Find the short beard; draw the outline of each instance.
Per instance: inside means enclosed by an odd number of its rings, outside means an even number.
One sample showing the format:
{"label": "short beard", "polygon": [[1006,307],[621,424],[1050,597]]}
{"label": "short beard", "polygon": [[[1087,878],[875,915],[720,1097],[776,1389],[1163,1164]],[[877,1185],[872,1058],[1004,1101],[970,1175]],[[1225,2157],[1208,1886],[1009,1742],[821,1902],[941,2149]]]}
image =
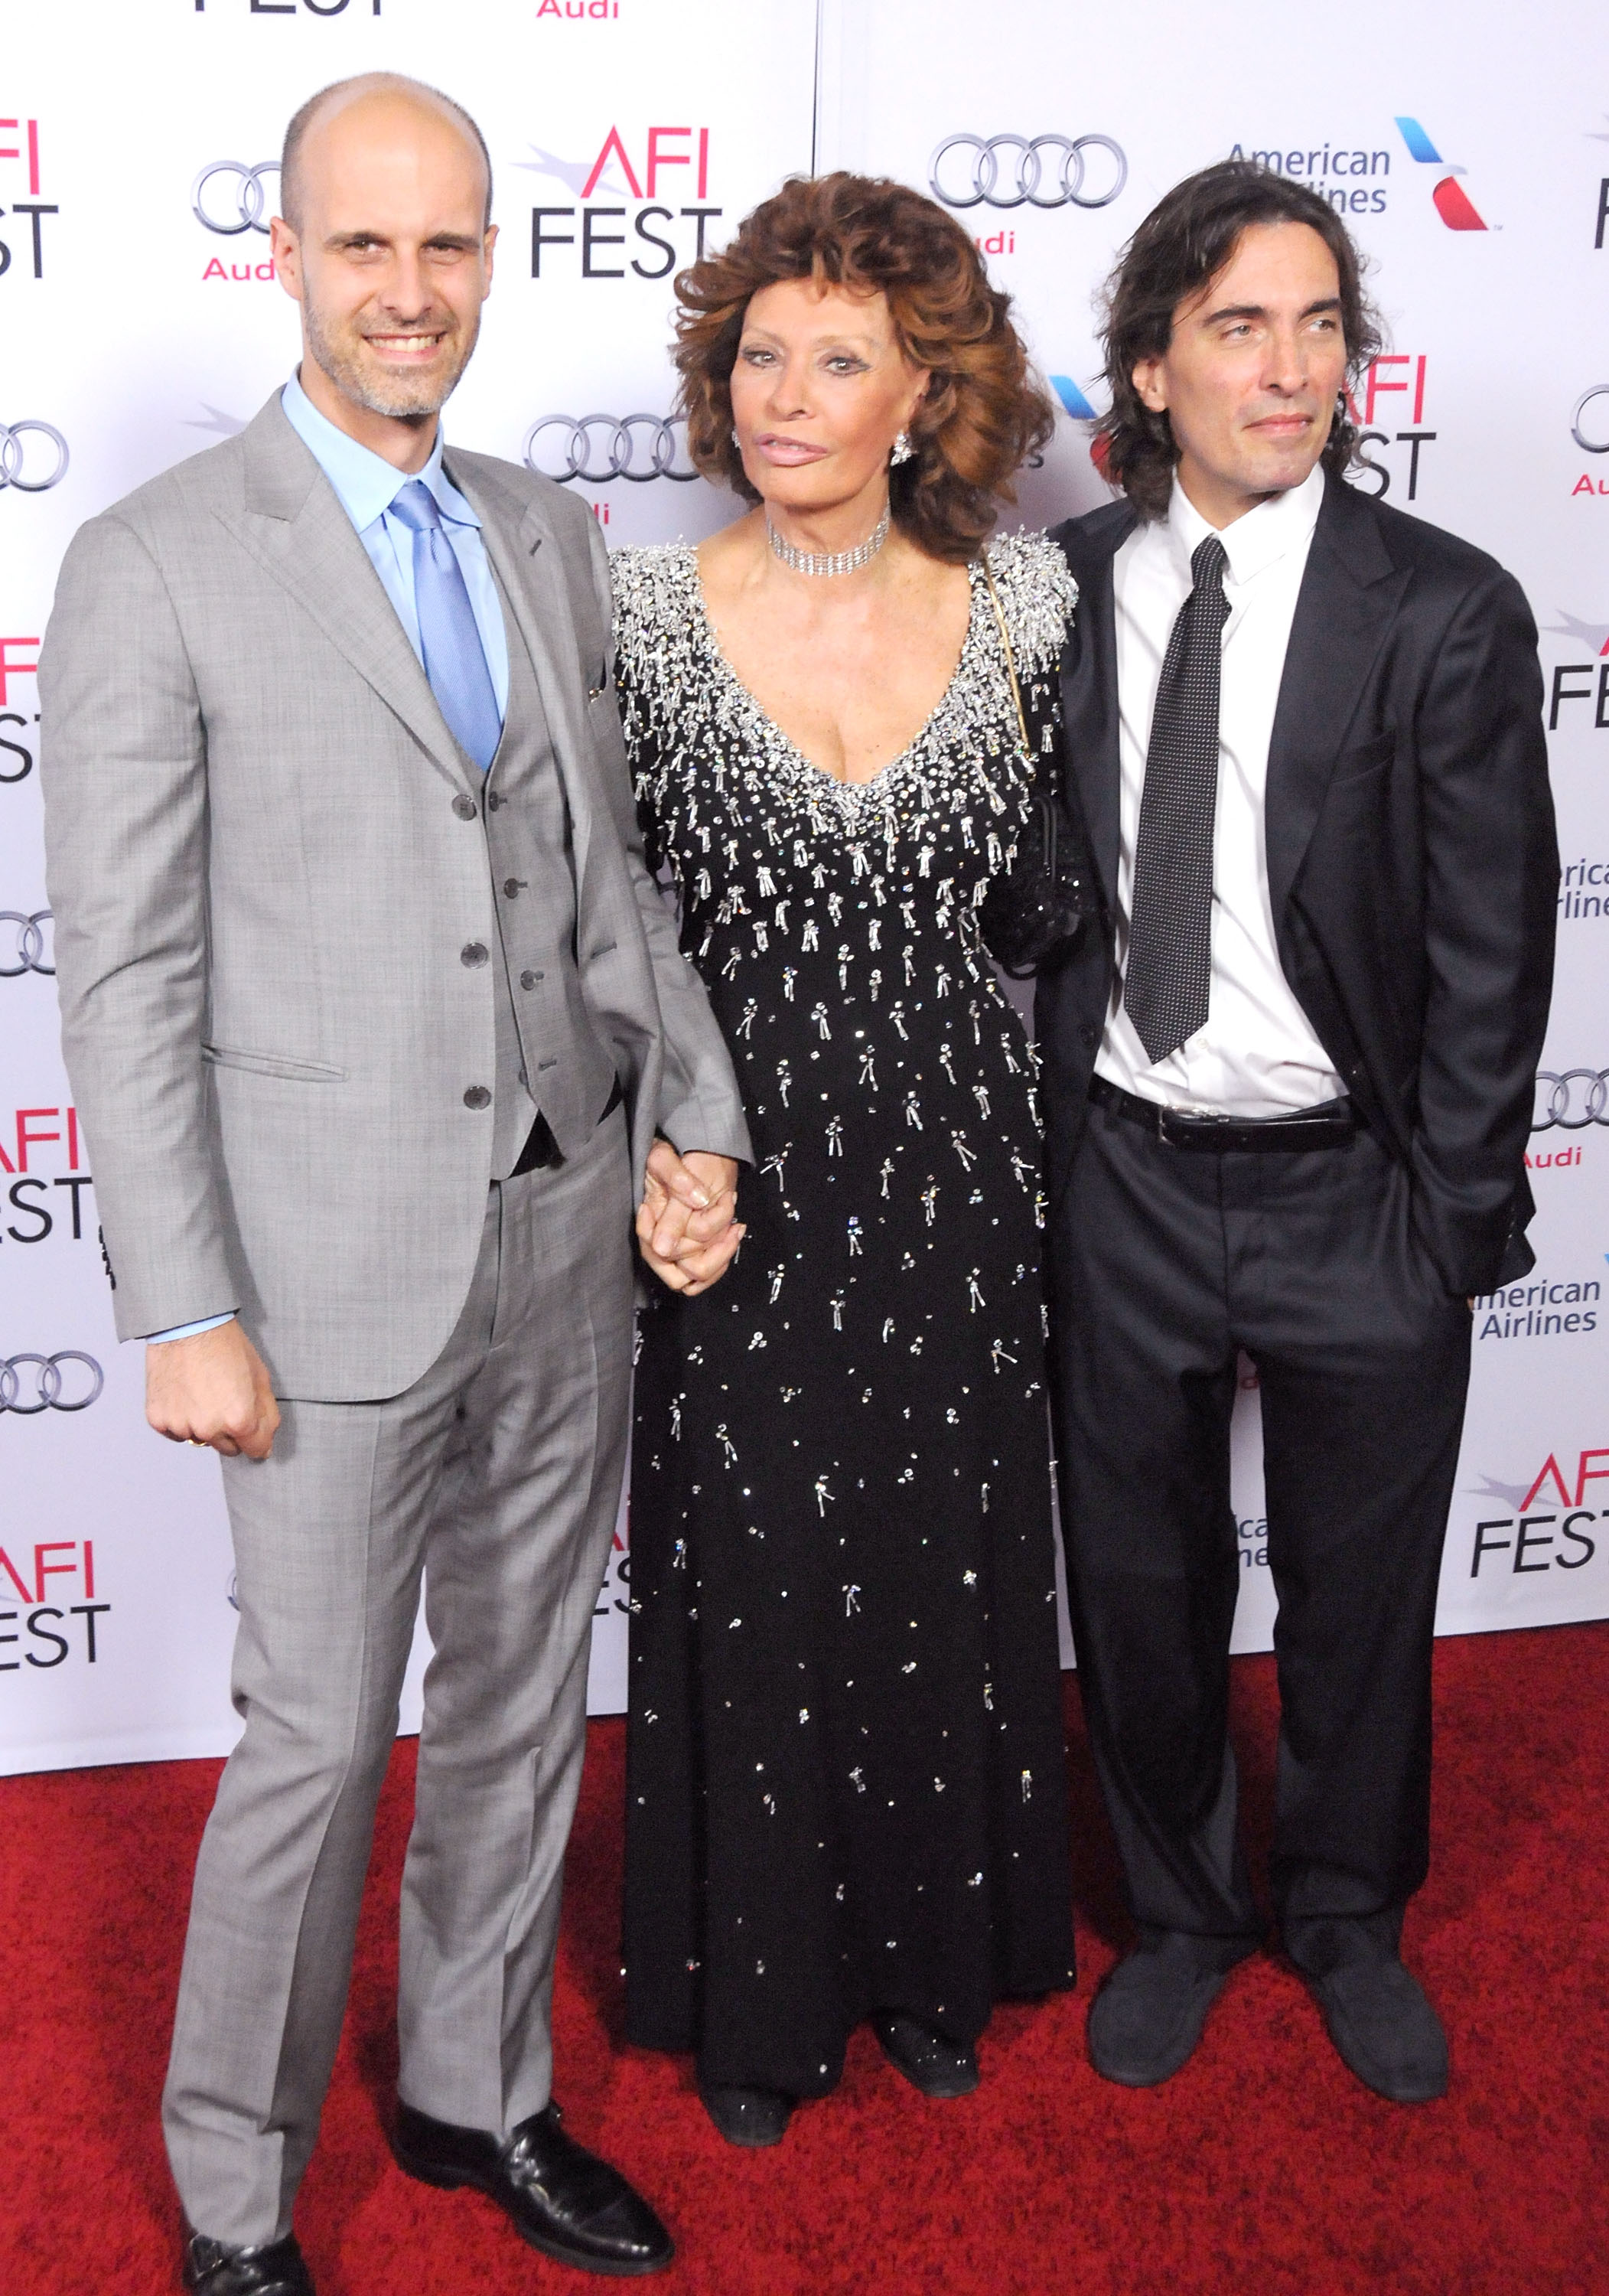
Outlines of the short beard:
{"label": "short beard", "polygon": [[309,298],[303,306],[308,348],[320,368],[344,395],[366,410],[394,420],[420,421],[437,414],[458,384],[475,347],[478,328],[470,331],[449,372],[425,381],[400,376],[390,384],[366,375],[353,358],[337,346],[324,327],[321,312]]}

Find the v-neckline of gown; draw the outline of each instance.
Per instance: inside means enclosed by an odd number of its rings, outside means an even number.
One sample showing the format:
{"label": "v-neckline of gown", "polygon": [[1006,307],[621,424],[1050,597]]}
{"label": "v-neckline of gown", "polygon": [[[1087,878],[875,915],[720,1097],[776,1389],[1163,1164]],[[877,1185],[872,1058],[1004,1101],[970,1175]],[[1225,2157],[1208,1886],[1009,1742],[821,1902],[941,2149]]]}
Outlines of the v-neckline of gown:
{"label": "v-neckline of gown", "polygon": [[744,708],[785,750],[790,758],[809,778],[852,799],[871,791],[916,757],[948,709],[970,655],[978,627],[980,587],[976,561],[968,566],[969,601],[968,623],[961,647],[948,681],[929,714],[907,746],[864,781],[843,781],[809,758],[766,711],[725,654],[706,603],[695,545],[682,545],[682,551],[698,622],[707,650],[719,673]]}

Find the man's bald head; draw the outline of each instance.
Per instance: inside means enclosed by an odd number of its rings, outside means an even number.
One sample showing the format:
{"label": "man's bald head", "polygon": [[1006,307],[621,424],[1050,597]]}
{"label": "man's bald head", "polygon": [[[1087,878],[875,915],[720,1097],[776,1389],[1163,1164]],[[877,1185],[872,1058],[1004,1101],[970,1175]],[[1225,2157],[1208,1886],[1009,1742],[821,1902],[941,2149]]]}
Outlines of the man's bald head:
{"label": "man's bald head", "polygon": [[453,127],[478,155],[486,183],[485,219],[489,226],[492,197],[492,167],[486,141],[471,114],[445,93],[404,75],[375,71],[345,79],[319,91],[299,108],[287,127],[281,162],[280,209],[288,223],[298,234],[304,226],[308,136],[339,114],[364,107],[381,111],[401,106],[432,114]]}

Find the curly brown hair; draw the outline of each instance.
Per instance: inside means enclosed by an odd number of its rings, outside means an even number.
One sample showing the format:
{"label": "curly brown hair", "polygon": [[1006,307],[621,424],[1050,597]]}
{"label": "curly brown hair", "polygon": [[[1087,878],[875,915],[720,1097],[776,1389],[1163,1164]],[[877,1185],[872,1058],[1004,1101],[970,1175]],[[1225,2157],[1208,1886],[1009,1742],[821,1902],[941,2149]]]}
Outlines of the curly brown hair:
{"label": "curly brown hair", "polygon": [[1055,414],[1009,316],[1010,298],[991,287],[976,246],[958,223],[934,202],[899,183],[839,171],[817,178],[796,177],[745,218],[729,246],[699,260],[676,276],[678,412],[686,419],[690,455],[700,472],[755,504],[760,500],[733,440],[730,381],[750,299],[778,282],[805,279],[886,299],[900,347],[932,379],[911,426],[913,458],[890,472],[891,513],[895,525],[930,556],[952,564],[973,561],[996,522],[1000,502],[1012,502],[1014,472],[1052,433]]}
{"label": "curly brown hair", "polygon": [[[1097,426],[1093,447],[1103,474],[1125,491],[1143,518],[1155,521],[1166,513],[1179,455],[1168,414],[1147,408],[1132,381],[1135,365],[1166,353],[1179,305],[1206,288],[1229,263],[1243,232],[1256,225],[1304,222],[1322,238],[1336,262],[1349,386],[1383,348],[1377,318],[1364,292],[1360,253],[1337,212],[1319,193],[1247,160],[1229,160],[1212,165],[1174,186],[1136,229],[1106,286],[1103,337],[1111,407]],[[1339,478],[1358,452],[1359,434],[1343,394],[1320,460]]]}

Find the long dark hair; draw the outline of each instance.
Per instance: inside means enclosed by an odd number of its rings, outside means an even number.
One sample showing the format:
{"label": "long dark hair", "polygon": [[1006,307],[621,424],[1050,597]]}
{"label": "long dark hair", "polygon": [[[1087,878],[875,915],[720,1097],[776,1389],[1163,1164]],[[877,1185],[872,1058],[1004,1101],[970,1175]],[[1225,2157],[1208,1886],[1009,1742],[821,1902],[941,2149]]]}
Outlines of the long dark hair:
{"label": "long dark hair", "polygon": [[[1210,283],[1228,265],[1243,232],[1254,226],[1287,221],[1306,224],[1322,238],[1337,264],[1349,388],[1383,347],[1377,317],[1362,288],[1362,260],[1340,215],[1320,193],[1252,161],[1230,159],[1210,167],[1176,184],[1142,222],[1123,251],[1105,289],[1103,339],[1111,406],[1096,432],[1096,457],[1112,483],[1121,486],[1145,519],[1164,514],[1179,456],[1169,416],[1146,407],[1131,380],[1136,364],[1166,353],[1176,309]],[[1356,454],[1360,435],[1343,396],[1320,459],[1339,477]]]}

